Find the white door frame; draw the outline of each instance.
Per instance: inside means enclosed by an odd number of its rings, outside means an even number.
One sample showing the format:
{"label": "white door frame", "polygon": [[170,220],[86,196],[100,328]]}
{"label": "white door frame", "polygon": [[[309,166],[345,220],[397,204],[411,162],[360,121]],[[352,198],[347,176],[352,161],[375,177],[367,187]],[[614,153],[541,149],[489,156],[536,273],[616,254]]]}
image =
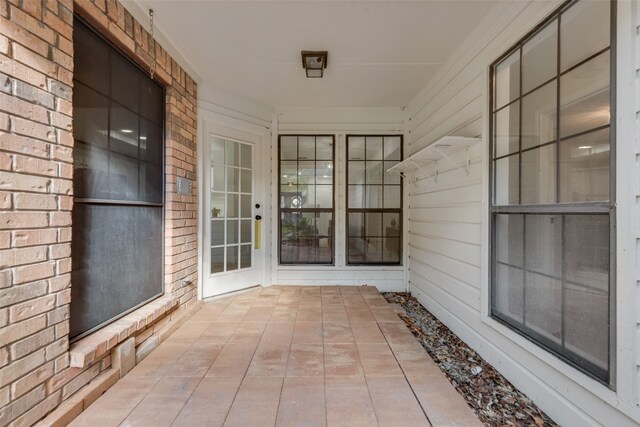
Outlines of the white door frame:
{"label": "white door frame", "polygon": [[205,197],[209,197],[208,190],[204,188],[205,176],[208,172],[205,168],[206,161],[205,142],[210,134],[232,140],[248,142],[254,144],[254,193],[261,194],[260,199],[255,199],[253,203],[260,203],[261,207],[258,213],[262,216],[261,239],[261,248],[254,251],[255,259],[262,258],[260,280],[262,286],[270,286],[271,270],[270,256],[271,250],[270,234],[268,229],[271,219],[270,180],[270,145],[271,141],[270,122],[256,123],[257,120],[247,121],[209,110],[199,104],[198,113],[198,141],[197,145],[198,171],[197,175],[198,207],[198,299],[203,299],[203,287],[210,274],[203,268],[204,264],[205,245],[208,240],[205,235],[205,226],[204,222],[207,218],[205,210]]}

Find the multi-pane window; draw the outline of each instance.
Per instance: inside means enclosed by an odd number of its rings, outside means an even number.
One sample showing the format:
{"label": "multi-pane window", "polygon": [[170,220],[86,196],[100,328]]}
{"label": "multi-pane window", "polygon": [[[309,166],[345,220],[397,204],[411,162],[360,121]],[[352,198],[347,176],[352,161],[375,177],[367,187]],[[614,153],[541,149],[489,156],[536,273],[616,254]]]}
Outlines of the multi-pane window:
{"label": "multi-pane window", "polygon": [[78,18],[74,22],[73,129],[74,196],[72,242],[72,301],[70,309],[70,334],[72,339],[78,339],[163,293],[163,227],[164,89]]}
{"label": "multi-pane window", "polygon": [[334,137],[326,135],[280,135],[279,140],[279,189],[280,249],[279,260],[281,264],[332,264],[334,249],[334,154],[335,150]]}
{"label": "multi-pane window", "polygon": [[387,136],[374,135],[368,136],[347,135],[347,263],[352,265],[365,264],[401,264],[402,185],[400,175],[385,172],[402,160],[402,136],[395,135]]}
{"label": "multi-pane window", "polygon": [[252,267],[252,190],[253,186],[252,161],[252,145],[219,138],[212,138],[211,147],[211,259],[210,274],[247,268]]}
{"label": "multi-pane window", "polygon": [[612,283],[612,219],[614,215],[612,161],[611,151],[613,146],[611,89],[611,22],[613,2],[577,1],[562,7],[534,32],[523,39],[492,66],[491,222],[492,238],[492,315],[591,375],[606,383],[611,383],[613,322]]}

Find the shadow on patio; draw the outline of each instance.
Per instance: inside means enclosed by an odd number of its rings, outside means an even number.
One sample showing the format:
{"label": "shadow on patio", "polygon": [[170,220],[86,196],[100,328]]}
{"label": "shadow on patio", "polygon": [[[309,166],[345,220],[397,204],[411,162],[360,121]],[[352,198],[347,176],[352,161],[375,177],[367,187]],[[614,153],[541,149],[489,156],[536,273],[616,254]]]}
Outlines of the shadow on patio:
{"label": "shadow on patio", "polygon": [[140,425],[227,426],[285,425],[290,426],[366,426],[481,425],[471,410],[398,317],[394,305],[389,305],[374,287],[285,287],[273,286],[211,301],[74,421],[73,426]]}

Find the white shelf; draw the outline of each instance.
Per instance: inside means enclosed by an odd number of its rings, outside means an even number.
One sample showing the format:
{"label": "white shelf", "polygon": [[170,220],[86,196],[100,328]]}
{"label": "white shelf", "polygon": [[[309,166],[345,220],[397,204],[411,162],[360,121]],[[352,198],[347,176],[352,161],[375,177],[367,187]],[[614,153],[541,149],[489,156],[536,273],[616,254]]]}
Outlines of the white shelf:
{"label": "white shelf", "polygon": [[[387,172],[396,173],[410,181],[414,181],[418,179],[433,177],[437,179],[438,173],[437,162],[444,159],[457,168],[464,170],[469,174],[469,168],[470,164],[468,150],[471,145],[479,143],[482,139],[454,136],[445,136],[428,145],[401,162],[389,169]],[[467,151],[466,159],[463,163],[452,159],[453,154],[463,150]],[[426,169],[435,163],[436,167],[435,172],[429,175]]]}

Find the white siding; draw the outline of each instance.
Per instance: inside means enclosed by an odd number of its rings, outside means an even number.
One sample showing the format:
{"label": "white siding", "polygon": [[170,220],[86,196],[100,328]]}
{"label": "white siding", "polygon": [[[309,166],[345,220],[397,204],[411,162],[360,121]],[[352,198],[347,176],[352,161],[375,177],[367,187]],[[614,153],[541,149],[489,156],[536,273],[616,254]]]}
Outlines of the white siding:
{"label": "white siding", "polygon": [[[409,197],[409,266],[408,278],[410,290],[427,308],[537,403],[558,422],[564,425],[634,425],[640,420],[637,386],[640,376],[640,359],[629,354],[639,355],[640,317],[634,318],[632,334],[628,314],[637,312],[634,300],[618,295],[619,345],[617,373],[617,391],[613,391],[582,374],[532,343],[488,318],[487,287],[487,201],[488,68],[491,63],[558,6],[560,2],[523,1],[501,3],[469,37],[430,85],[409,104],[406,134],[406,156],[445,135],[480,137],[484,141],[470,148],[471,167],[469,174],[439,161],[437,179],[423,179],[406,187]],[[633,56],[631,45],[640,43],[636,28],[640,21],[637,2],[620,0],[619,4],[621,32],[629,33],[631,20],[628,15],[633,3],[634,13],[633,40],[620,40],[618,55]],[[640,300],[640,270],[634,271],[634,298]],[[640,113],[640,90],[635,89],[634,111]],[[634,204],[636,218],[640,216],[640,193],[633,193],[639,197]],[[634,250],[640,247],[640,233],[637,227],[633,231],[637,241]],[[640,168],[636,161],[634,173],[636,182],[640,174]],[[632,287],[618,284],[621,292]],[[640,68],[636,57],[633,71]],[[636,144],[636,152],[640,158],[640,144]],[[619,106],[625,96],[624,92],[618,99]],[[635,124],[638,136],[640,132],[640,124]],[[457,158],[462,159],[465,153],[459,153]],[[636,256],[634,270],[640,257]],[[621,269],[628,265],[621,261]],[[621,319],[628,324],[620,326]],[[630,219],[628,225],[637,223]]]}
{"label": "white siding", "polygon": [[345,229],[346,153],[345,136],[349,134],[402,134],[404,130],[404,114],[399,108],[287,108],[277,111],[272,140],[272,200],[277,200],[278,167],[277,138],[278,134],[328,134],[335,135],[336,146],[335,219],[335,266],[278,266],[278,241],[277,206],[273,206],[271,229],[272,253],[272,282],[277,284],[306,285],[330,285],[334,284],[347,285],[375,285],[382,291],[405,290],[405,267],[351,267],[345,265]]}
{"label": "white siding", "polygon": [[634,168],[635,172],[635,179],[631,181],[635,190],[635,209],[631,216],[631,222],[634,230],[633,235],[635,237],[634,254],[633,260],[635,264],[636,270],[635,280],[636,284],[636,293],[635,297],[637,302],[635,309],[636,317],[636,327],[634,336],[636,337],[636,353],[635,398],[636,405],[640,405],[640,339],[640,297],[640,228],[638,225],[640,222],[640,114],[640,5],[637,1],[633,2],[632,13],[632,23],[634,30],[635,49],[634,66],[635,70],[634,123],[635,151],[636,155]]}

